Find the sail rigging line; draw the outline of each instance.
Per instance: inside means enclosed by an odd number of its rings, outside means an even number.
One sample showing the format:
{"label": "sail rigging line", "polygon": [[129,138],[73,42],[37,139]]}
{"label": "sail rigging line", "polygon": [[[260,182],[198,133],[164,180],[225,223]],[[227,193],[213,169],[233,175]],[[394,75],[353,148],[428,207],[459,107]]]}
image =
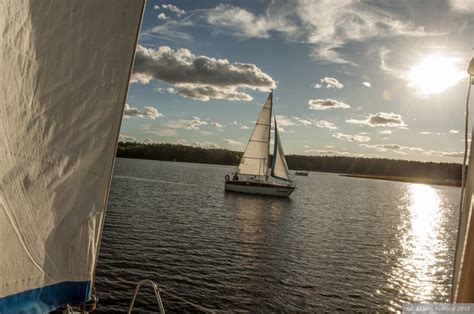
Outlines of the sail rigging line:
{"label": "sail rigging line", "polygon": [[[464,150],[462,170],[461,185],[461,195],[459,212],[455,251],[454,255],[453,272],[452,280],[451,284],[451,302],[455,303],[456,293],[457,288],[455,285],[457,276],[456,272],[461,265],[457,266],[457,258],[459,249],[459,243],[460,233],[462,222],[463,203],[466,185],[466,163],[468,151],[468,133],[469,111],[469,104],[471,89],[473,83],[474,76],[469,72],[468,83],[468,88],[465,105],[465,114],[464,137]],[[474,57],[471,61],[474,65]],[[470,153],[473,154],[472,150]]]}
{"label": "sail rigging line", "polygon": [[92,299],[96,304],[98,300],[95,294],[96,271],[98,263],[100,248],[101,241],[105,222],[105,217],[108,200],[110,192],[114,166],[115,166],[116,155],[118,147],[118,143],[120,135],[121,126],[123,121],[123,117],[125,110],[125,105],[128,97],[128,93],[130,84],[129,83],[133,69],[134,64],[136,55],[136,49],[138,42],[140,31],[142,25],[146,1],[142,1],[141,7],[140,11],[139,22],[136,29],[135,36],[135,41],[134,45],[135,49],[133,49],[131,58],[130,59],[129,69],[127,75],[127,84],[126,84],[124,96],[122,100],[122,111],[120,117],[120,121],[116,133],[114,154],[109,172],[110,173],[106,193],[105,201],[103,205],[104,210],[101,218],[100,227],[97,246],[97,252],[95,261],[93,267],[93,271],[91,285],[93,293]]}

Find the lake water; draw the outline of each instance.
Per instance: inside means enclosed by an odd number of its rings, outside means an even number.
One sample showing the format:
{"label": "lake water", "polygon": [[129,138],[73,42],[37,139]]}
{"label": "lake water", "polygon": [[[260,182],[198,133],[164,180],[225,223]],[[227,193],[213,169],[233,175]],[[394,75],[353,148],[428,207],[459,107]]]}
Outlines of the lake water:
{"label": "lake water", "polygon": [[[126,311],[138,281],[145,278],[153,279],[166,291],[179,295],[189,301],[213,310],[262,312],[275,311],[357,310],[399,310],[404,302],[445,302],[449,300],[451,273],[455,242],[460,188],[343,177],[336,174],[311,172],[308,177],[294,177],[298,188],[289,199],[283,199],[227,193],[223,191],[224,175],[233,171],[234,167],[125,159],[117,159],[103,234],[96,283],[100,312]],[[139,294],[135,308],[139,312],[159,311],[150,287]],[[193,307],[167,294],[162,294],[166,311],[196,311]]]}

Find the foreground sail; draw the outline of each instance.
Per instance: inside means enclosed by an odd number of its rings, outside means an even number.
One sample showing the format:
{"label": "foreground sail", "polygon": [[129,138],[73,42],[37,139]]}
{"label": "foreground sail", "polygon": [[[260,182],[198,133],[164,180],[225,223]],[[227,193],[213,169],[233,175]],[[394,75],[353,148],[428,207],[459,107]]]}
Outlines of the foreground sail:
{"label": "foreground sail", "polygon": [[[271,121],[273,101],[272,91],[267,98],[255,126],[237,169],[231,180],[230,176],[226,176],[225,191],[274,196],[282,196],[287,197],[293,192],[295,188],[288,174],[288,170],[275,118],[275,138],[273,159],[270,172],[269,169],[269,155],[271,127]],[[270,175],[274,178],[284,181],[286,183],[279,183],[270,181]]]}
{"label": "foreground sail", "polygon": [[54,0],[4,0],[0,5],[0,100],[0,313],[35,312],[46,312],[67,304],[80,305],[90,300],[106,203],[122,116],[144,3],[143,0],[60,1]]}
{"label": "foreground sail", "polygon": [[[471,141],[469,164],[466,180],[466,184],[462,202],[462,211],[459,218],[460,221],[458,235],[453,278],[452,297],[453,301],[457,303],[474,303],[474,200],[473,196],[474,190],[474,143]],[[474,137],[474,130],[472,135]]]}

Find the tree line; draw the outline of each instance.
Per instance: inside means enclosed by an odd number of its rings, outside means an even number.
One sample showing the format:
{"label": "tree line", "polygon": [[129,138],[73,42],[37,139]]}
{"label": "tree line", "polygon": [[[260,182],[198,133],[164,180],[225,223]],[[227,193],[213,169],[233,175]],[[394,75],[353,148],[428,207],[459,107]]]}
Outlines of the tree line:
{"label": "tree line", "polygon": [[[462,165],[454,163],[422,162],[416,161],[375,158],[368,158],[337,156],[322,156],[288,155],[286,159],[290,169],[331,172],[347,174],[353,174],[394,177],[420,178],[442,180],[449,180],[460,181]],[[132,142],[119,142],[117,153],[117,157],[169,161],[230,165],[237,165],[240,160],[242,153],[225,149],[209,149],[185,145],[164,143],[154,144],[148,144]]]}

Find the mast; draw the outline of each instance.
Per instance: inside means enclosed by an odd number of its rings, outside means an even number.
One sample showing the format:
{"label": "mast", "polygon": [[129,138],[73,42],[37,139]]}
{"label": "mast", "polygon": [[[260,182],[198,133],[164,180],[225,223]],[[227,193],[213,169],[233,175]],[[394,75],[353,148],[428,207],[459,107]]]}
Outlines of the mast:
{"label": "mast", "polygon": [[[268,132],[268,154],[266,166],[266,175],[265,180],[268,181],[269,174],[268,174],[270,166],[270,161],[269,154],[270,150],[271,134],[271,119],[273,110],[273,89],[271,89],[270,92],[270,103],[271,101],[270,110],[270,132]],[[276,129],[276,125],[275,123],[275,127]]]}

